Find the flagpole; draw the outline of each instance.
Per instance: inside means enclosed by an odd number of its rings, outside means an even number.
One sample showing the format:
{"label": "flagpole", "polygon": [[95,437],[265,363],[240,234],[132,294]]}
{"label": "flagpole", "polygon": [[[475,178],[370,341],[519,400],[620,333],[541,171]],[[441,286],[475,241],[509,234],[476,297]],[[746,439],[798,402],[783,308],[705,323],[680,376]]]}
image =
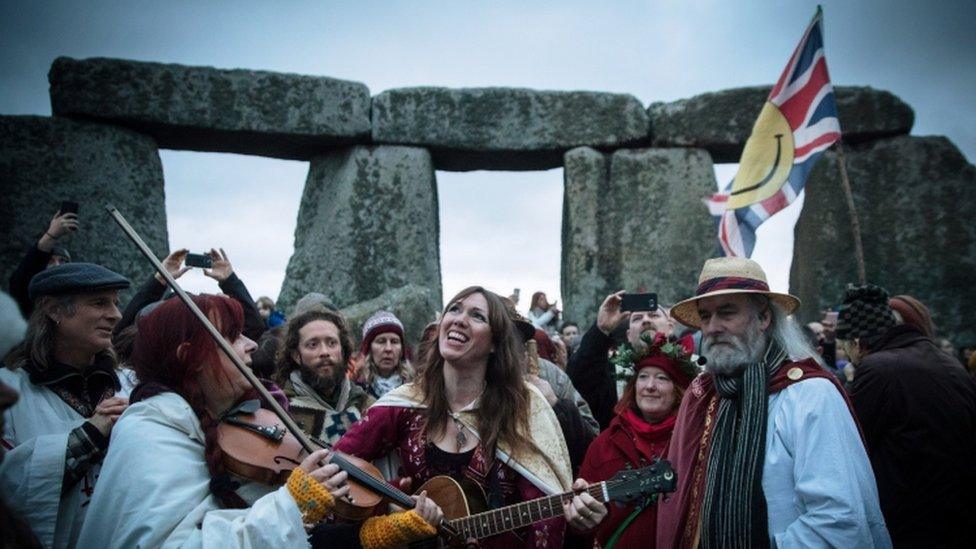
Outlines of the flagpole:
{"label": "flagpole", "polygon": [[858,273],[859,283],[863,284],[866,283],[866,271],[859,220],[853,198],[852,190],[846,166],[846,159],[841,139],[836,142],[837,154],[843,189],[845,194],[851,221],[851,226],[854,239],[855,249],[855,257]]}

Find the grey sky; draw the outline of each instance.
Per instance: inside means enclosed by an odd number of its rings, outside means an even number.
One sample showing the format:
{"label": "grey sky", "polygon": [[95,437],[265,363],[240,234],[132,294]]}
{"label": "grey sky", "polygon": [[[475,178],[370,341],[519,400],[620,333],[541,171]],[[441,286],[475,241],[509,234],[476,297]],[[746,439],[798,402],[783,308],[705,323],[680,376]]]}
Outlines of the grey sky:
{"label": "grey sky", "polygon": [[[574,2],[455,1],[451,2],[14,2],[0,3],[0,114],[50,114],[46,76],[52,60],[61,54],[77,58],[102,56],[219,67],[258,69],[337,77],[366,83],[374,95],[387,88],[417,85],[468,86],[521,86],[542,89],[581,89],[631,93],[644,102],[677,99],[708,91],[774,82],[815,10],[815,2]],[[976,71],[972,68],[976,41],[976,4],[969,2],[824,2],[827,59],[835,85],[866,85],[891,90],[916,109],[915,135],[948,135],[970,160],[976,158]],[[253,293],[276,296],[291,252],[296,213],[308,164],[234,155],[162,151],[171,246],[224,246]],[[534,173],[438,173],[441,215],[444,297],[470,283],[482,283],[505,294],[518,285],[526,296],[538,288],[558,296],[562,170]],[[756,256],[770,272],[772,286],[785,290],[797,203],[761,229]],[[184,279],[189,289],[212,290],[216,287],[197,272]],[[719,180],[731,178],[732,168],[719,167]]]}

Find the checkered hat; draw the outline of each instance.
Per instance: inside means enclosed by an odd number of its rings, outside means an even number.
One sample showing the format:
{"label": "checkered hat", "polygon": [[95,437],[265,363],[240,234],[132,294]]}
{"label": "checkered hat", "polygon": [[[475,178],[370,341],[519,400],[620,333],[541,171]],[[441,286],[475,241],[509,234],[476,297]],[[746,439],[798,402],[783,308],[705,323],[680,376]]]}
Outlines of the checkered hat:
{"label": "checkered hat", "polygon": [[839,310],[835,336],[840,339],[849,340],[878,336],[897,324],[888,302],[888,293],[882,288],[872,284],[857,285],[849,284],[845,293],[844,301]]}

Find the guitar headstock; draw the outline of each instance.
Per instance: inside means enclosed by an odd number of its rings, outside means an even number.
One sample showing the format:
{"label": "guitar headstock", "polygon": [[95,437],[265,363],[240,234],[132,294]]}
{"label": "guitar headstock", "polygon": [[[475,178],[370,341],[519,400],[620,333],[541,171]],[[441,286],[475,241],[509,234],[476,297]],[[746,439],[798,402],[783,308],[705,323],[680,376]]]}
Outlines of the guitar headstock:
{"label": "guitar headstock", "polygon": [[658,459],[651,465],[638,469],[626,469],[618,472],[610,479],[606,481],[606,488],[609,500],[621,502],[629,502],[660,493],[673,492],[676,488],[676,478],[673,468],[668,461]]}

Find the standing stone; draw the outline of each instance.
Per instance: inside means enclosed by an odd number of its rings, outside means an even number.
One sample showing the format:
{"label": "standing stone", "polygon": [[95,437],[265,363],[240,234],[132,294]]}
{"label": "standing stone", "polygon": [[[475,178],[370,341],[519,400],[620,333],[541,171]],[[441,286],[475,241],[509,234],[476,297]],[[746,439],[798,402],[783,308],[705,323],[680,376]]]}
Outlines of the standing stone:
{"label": "standing stone", "polygon": [[370,93],[364,84],[330,78],[247,70],[231,70],[102,58],[79,60],[62,57],[55,60],[49,74],[52,111],[55,115],[105,121],[131,128],[154,137],[162,148],[260,155],[280,158],[306,160],[336,145],[368,142],[370,137]]}
{"label": "standing stone", "polygon": [[[846,152],[847,166],[860,222],[868,282],[879,284],[893,294],[910,294],[930,307],[938,332],[958,344],[976,341],[973,313],[976,308],[976,287],[971,279],[976,271],[976,226],[972,222],[972,212],[976,210],[976,170],[945,137],[912,137],[905,136],[875,142]],[[851,225],[834,151],[828,151],[812,172],[806,187],[805,203],[796,227],[790,291],[802,299],[801,318],[806,321],[819,319],[821,310],[841,304],[846,283],[857,281]]]}
{"label": "standing stone", "polygon": [[618,150],[609,157],[590,149],[576,149],[566,154],[565,173],[562,294],[566,305],[565,318],[587,325],[595,320],[597,309],[605,296],[616,290],[657,292],[661,304],[671,304],[692,294],[703,262],[712,255],[715,248],[714,226],[702,199],[716,190],[712,161],[707,152],[695,149],[648,149]]}
{"label": "standing stone", "polygon": [[125,235],[103,207],[107,203],[113,203],[160,258],[166,255],[168,247],[162,168],[156,144],[151,138],[128,130],[97,124],[34,116],[0,116],[0,235],[0,283],[6,291],[10,275],[28,251],[44,233],[63,199],[79,202],[80,230],[61,239],[75,261],[99,263],[126,276],[137,286],[154,272],[151,265]]}
{"label": "standing stone", "polygon": [[384,91],[373,99],[372,132],[374,142],[423,146],[431,150],[437,169],[459,171],[483,169],[506,170],[534,170],[560,167],[563,153],[577,146],[617,147],[648,142],[648,115],[641,104],[633,95],[577,91],[545,91],[511,88],[477,88],[459,89],[418,87]]}
{"label": "standing stone", "polygon": [[355,340],[360,341],[363,326],[368,318],[378,311],[383,310],[392,312],[403,323],[406,343],[415,350],[423,330],[427,324],[434,320],[441,309],[440,296],[428,287],[411,284],[406,286],[389,290],[375,298],[345,307],[341,311],[348,322]]}
{"label": "standing stone", "polygon": [[568,151],[564,158],[564,195],[562,219],[561,288],[564,304],[563,319],[580,323],[582,330],[587,329],[583,319],[595,318],[594,314],[608,288],[616,288],[620,285],[618,256],[613,233],[605,218],[606,210],[605,198],[610,194],[610,157],[586,146]]}
{"label": "standing stone", "polygon": [[434,168],[429,154],[425,149],[387,146],[369,147],[358,146],[312,159],[300,208],[295,235],[295,251],[289,262],[279,300],[287,310],[304,294],[312,291],[324,293],[340,308],[375,298],[385,291],[412,284],[431,289],[440,301],[441,287],[439,252],[439,214]]}
{"label": "standing stone", "polygon": [[[648,109],[653,131],[652,143],[656,146],[687,147],[698,147],[707,149],[717,163],[739,162],[744,145],[771,90],[771,85],[739,88],[708,93],[669,103],[653,103]],[[856,143],[883,137],[910,133],[914,120],[914,113],[910,106],[892,93],[867,87],[837,86],[835,92],[839,118],[845,142]]]}

